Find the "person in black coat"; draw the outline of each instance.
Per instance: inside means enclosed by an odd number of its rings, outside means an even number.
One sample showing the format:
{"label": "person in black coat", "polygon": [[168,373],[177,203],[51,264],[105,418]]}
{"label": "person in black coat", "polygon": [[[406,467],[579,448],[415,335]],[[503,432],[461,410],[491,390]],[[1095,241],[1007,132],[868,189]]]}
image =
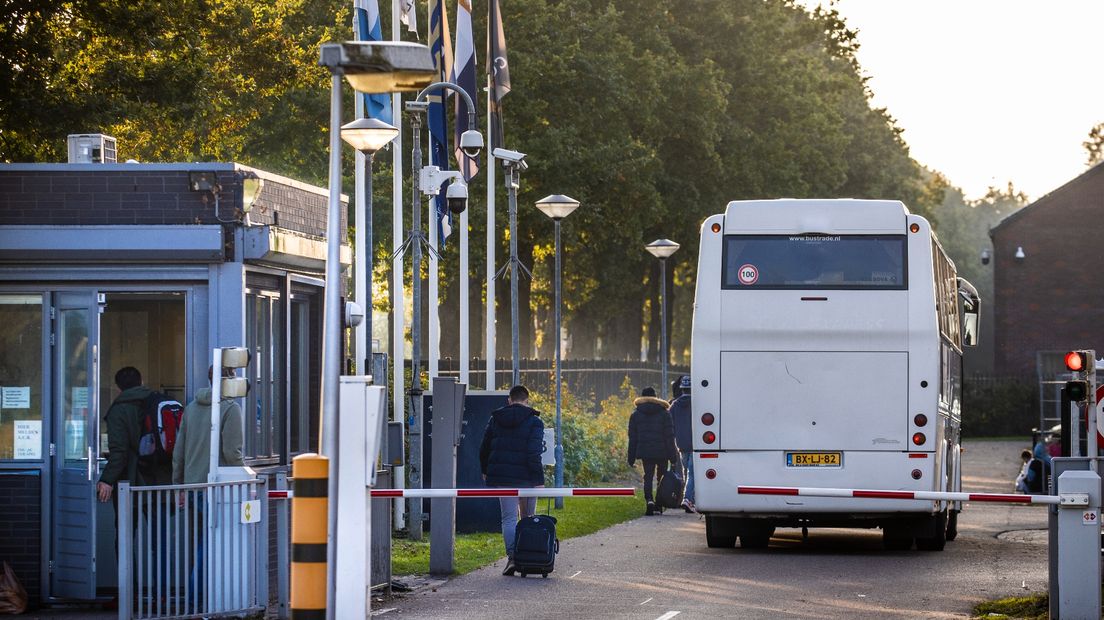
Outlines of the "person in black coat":
{"label": "person in black coat", "polygon": [[672,392],[676,397],[669,406],[669,411],[674,429],[676,445],[681,455],[681,460],[685,477],[684,498],[682,504],[684,511],[689,513],[694,511],[694,493],[692,427],[691,393],[691,380],[689,376],[684,375],[672,383]]}
{"label": "person in black coat", "polygon": [[[544,473],[541,461],[544,439],[544,426],[537,412],[528,406],[529,392],[524,386],[516,385],[510,391],[507,405],[492,412],[480,446],[480,463],[484,480],[488,487],[509,487],[520,488],[543,487]],[[511,575],[515,571],[513,562],[515,537],[520,507],[522,519],[535,513],[536,498],[499,497],[502,531],[508,559],[502,575]]]}
{"label": "person in black coat", "polygon": [[641,391],[641,397],[634,401],[635,408],[629,419],[628,430],[628,449],[627,460],[630,467],[634,466],[638,458],[642,460],[644,469],[643,492],[646,503],[645,515],[653,515],[657,509],[653,500],[653,479],[657,472],[662,475],[669,462],[673,470],[680,458],[675,443],[673,426],[666,401],[656,398],[655,388],[647,387]]}

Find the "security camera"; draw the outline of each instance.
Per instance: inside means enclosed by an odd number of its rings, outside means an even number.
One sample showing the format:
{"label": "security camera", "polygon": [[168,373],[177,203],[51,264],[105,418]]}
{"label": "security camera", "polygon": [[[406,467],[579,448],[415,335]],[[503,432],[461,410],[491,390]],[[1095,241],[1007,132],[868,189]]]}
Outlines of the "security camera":
{"label": "security camera", "polygon": [[528,166],[524,161],[526,157],[526,154],[511,150],[500,148],[495,148],[493,151],[493,156],[506,162],[512,163],[522,170],[526,169]]}
{"label": "security camera", "polygon": [[460,147],[467,156],[474,159],[479,156],[481,151],[484,146],[484,142],[481,134],[475,130],[467,130],[461,134],[460,141]]}
{"label": "security camera", "polygon": [[466,209],[468,197],[468,189],[466,184],[462,181],[458,179],[450,183],[446,193],[446,197],[449,210],[454,214],[461,214]]}

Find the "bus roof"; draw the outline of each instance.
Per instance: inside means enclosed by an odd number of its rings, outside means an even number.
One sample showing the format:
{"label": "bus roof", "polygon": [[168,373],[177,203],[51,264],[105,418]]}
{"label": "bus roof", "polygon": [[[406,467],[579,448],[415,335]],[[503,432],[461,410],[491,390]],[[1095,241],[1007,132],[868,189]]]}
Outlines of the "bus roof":
{"label": "bus roof", "polygon": [[909,212],[902,202],[893,200],[827,199],[778,199],[770,200],[732,201],[727,206],[725,217],[725,234],[864,234],[881,233],[898,234],[904,232]]}

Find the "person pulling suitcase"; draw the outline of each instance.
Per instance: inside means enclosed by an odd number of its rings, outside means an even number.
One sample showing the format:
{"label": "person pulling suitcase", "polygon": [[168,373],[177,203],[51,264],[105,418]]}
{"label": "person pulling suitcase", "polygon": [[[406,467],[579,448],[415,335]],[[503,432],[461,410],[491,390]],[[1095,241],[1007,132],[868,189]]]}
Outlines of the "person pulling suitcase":
{"label": "person pulling suitcase", "polygon": [[[544,426],[537,411],[529,407],[529,391],[523,385],[515,385],[509,392],[507,405],[492,412],[480,446],[480,462],[484,481],[488,487],[527,488],[544,487],[544,473],[541,461],[544,437]],[[507,555],[507,563],[502,575],[513,575],[517,570],[515,563],[515,546],[518,529],[519,509],[521,518],[533,517],[537,498],[499,497],[502,532]],[[552,539],[556,538],[552,519]],[[531,538],[527,535],[525,539],[527,545]]]}

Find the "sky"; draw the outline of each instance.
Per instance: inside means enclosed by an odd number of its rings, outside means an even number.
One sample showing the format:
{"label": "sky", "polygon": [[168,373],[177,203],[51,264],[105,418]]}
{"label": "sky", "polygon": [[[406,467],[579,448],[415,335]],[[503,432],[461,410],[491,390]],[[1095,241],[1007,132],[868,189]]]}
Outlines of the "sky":
{"label": "sky", "polygon": [[[1104,0],[838,0],[834,5],[851,29],[858,30],[859,60],[873,95],[873,106],[886,108],[896,120],[913,158],[929,168],[941,172],[970,199],[982,198],[989,186],[1004,187],[1010,181],[1034,201],[1087,170],[1084,143],[1092,126],[1104,122],[1104,80],[1100,77],[1104,56],[1101,27],[1104,23]],[[817,0],[801,0],[809,8],[823,3]]]}

